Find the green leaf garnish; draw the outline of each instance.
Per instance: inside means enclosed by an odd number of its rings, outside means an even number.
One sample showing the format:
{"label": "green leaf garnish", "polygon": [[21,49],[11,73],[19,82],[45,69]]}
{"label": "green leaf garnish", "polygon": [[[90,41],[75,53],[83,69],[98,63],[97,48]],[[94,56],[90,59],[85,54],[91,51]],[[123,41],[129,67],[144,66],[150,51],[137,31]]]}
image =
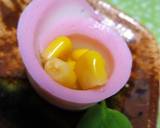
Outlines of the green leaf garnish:
{"label": "green leaf garnish", "polygon": [[114,110],[107,108],[104,102],[100,103],[102,104],[98,104],[89,109],[82,119],[80,121],[77,127],[78,128],[132,128],[132,126],[130,122],[127,117],[123,114],[116,110]]}

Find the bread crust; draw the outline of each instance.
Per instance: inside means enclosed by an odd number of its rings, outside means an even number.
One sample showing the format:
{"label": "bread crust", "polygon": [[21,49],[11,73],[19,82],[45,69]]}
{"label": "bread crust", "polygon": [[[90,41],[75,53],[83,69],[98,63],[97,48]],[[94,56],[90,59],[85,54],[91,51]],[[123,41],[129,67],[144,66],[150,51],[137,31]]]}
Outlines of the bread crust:
{"label": "bread crust", "polygon": [[0,3],[0,77],[23,77],[24,75],[24,68],[19,52],[17,45],[16,33],[16,29],[20,13],[21,13],[24,8],[29,2],[29,0],[1,0]]}

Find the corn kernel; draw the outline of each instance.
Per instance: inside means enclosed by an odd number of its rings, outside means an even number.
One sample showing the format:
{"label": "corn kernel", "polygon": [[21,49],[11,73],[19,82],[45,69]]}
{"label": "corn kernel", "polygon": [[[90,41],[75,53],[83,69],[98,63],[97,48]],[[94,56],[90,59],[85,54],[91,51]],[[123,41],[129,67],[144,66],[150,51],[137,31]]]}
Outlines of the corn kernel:
{"label": "corn kernel", "polygon": [[67,62],[68,64],[71,68],[73,71],[75,68],[75,66],[76,62],[74,60],[70,59],[69,58]]}
{"label": "corn kernel", "polygon": [[74,60],[78,60],[82,55],[88,51],[88,49],[82,48],[80,49],[74,50],[72,53],[72,59]]}
{"label": "corn kernel", "polygon": [[98,87],[102,86],[106,83],[107,79],[107,74],[105,66],[105,62],[103,58],[98,52],[94,51],[89,51],[87,52],[80,57],[77,62],[75,67],[75,71],[77,75],[78,81],[80,85],[81,89],[89,89]]}
{"label": "corn kernel", "polygon": [[72,68],[67,64],[68,63],[58,58],[53,58],[49,60],[48,60],[45,65],[45,70],[51,77],[53,79],[59,83],[69,88],[75,89],[77,88],[76,86],[76,82],[77,80],[76,75],[74,71],[73,72]]}
{"label": "corn kernel", "polygon": [[47,48],[43,51],[42,56],[43,61],[49,60],[50,59],[54,57],[60,58],[62,59],[66,59],[71,52],[72,48],[72,44],[69,38],[65,36],[61,36],[61,37],[56,38],[54,41],[49,44]]}

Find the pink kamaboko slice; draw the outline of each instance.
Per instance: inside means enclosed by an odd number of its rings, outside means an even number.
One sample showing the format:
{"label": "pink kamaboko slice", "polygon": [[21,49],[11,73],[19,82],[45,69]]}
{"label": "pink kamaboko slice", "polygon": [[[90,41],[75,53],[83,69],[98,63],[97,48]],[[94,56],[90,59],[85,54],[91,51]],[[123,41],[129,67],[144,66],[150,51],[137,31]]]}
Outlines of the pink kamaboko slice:
{"label": "pink kamaboko slice", "polygon": [[[70,109],[82,109],[92,105],[109,97],[113,95],[119,91],[123,87],[124,87],[129,78],[131,72],[132,64],[132,57],[129,49],[126,43],[120,35],[114,30],[106,25],[102,24],[103,16],[92,8],[86,0],[33,0],[26,9],[23,13],[20,19],[18,26],[18,39],[20,51],[22,58],[27,70],[30,79],[33,86],[37,91],[41,95],[50,102],[55,104],[63,108]],[[68,36],[73,43],[73,48],[80,49],[84,48],[99,52],[103,56],[106,63],[107,78],[107,82],[102,82],[103,86],[99,88],[93,89],[81,90],[77,90],[63,86],[62,86],[50,77],[45,70],[41,62],[41,58],[40,56],[46,47],[55,39],[60,36]],[[73,70],[77,65],[66,61],[65,65],[62,61],[63,66]],[[85,70],[85,61],[82,66],[82,69]],[[77,63],[77,59],[73,60]],[[83,61],[78,63],[80,64],[84,61]]]}

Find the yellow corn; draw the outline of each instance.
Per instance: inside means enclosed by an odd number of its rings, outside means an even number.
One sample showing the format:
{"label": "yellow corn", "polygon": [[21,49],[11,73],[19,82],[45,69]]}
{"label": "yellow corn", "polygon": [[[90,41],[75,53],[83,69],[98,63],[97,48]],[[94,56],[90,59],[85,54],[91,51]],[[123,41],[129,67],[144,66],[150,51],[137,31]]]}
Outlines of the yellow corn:
{"label": "yellow corn", "polygon": [[76,62],[74,60],[70,59],[69,58],[67,62],[68,64],[71,68],[73,71],[75,68],[75,66]]}
{"label": "yellow corn", "polygon": [[72,59],[76,61],[77,60],[85,53],[89,50],[88,49],[82,48],[81,49],[77,49],[72,52]]}
{"label": "yellow corn", "polygon": [[49,60],[48,60],[45,65],[45,70],[51,77],[53,79],[59,83],[69,88],[75,89],[77,88],[76,83],[76,79],[77,81],[76,75],[72,68],[67,64],[68,63],[58,58],[53,58]]}
{"label": "yellow corn", "polygon": [[[45,70],[51,77],[53,79],[64,86],[74,89],[90,89],[102,86],[105,84],[108,78],[108,73],[107,75],[106,69],[105,62],[103,58],[98,52],[89,50],[85,48],[83,48],[77,49],[72,52],[72,44],[69,38],[64,36],[63,36],[56,38],[54,41],[49,44],[47,48],[43,51],[41,55],[42,57],[42,62],[44,62],[44,68]],[[79,84],[78,86],[77,84],[77,80]],[[79,86],[80,88],[77,87]]]}
{"label": "yellow corn", "polygon": [[107,74],[105,64],[105,62],[103,58],[98,52],[94,51],[89,51],[85,53],[77,60],[77,62],[75,68],[76,76],[77,74],[78,81],[80,85],[81,89],[88,89],[95,88],[101,86],[102,86],[106,83],[107,79]]}
{"label": "yellow corn", "polygon": [[50,43],[46,49],[45,48],[42,54],[42,57],[43,61],[49,60],[50,59],[54,57],[57,57],[62,59],[66,59],[71,52],[72,48],[72,44],[69,38],[65,36],[62,36],[57,38],[52,42]]}

